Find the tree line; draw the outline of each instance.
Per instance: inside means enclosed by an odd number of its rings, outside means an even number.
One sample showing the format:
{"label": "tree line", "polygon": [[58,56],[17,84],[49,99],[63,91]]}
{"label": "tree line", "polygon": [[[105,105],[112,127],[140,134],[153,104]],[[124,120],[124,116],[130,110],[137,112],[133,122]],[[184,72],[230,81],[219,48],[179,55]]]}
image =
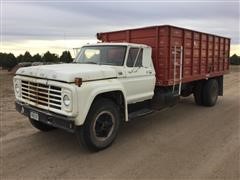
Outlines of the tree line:
{"label": "tree line", "polygon": [[70,52],[68,51],[63,51],[61,55],[62,56],[59,56],[55,54],[48,51],[41,56],[39,53],[38,55],[38,53],[32,56],[27,50],[25,53],[15,57],[15,55],[11,53],[1,53],[0,51],[0,67],[4,68],[5,69],[10,69],[17,65],[18,63],[22,63],[29,62],[29,63],[33,62],[52,63],[57,63],[61,62],[65,63],[69,63],[73,61],[73,59]]}
{"label": "tree line", "polygon": [[[52,63],[57,63],[61,62],[65,63],[69,63],[73,61],[73,59],[70,52],[68,51],[63,51],[61,55],[62,56],[59,56],[53,53],[51,53],[48,51],[44,54],[42,56],[39,54],[38,53],[32,56],[27,50],[23,55],[21,53],[19,56],[15,57],[14,54],[10,53],[0,53],[0,67],[4,68],[5,69],[10,69],[17,65],[18,63],[29,62],[33,62]],[[235,54],[234,55],[230,57],[230,64],[235,65],[240,65],[240,56],[239,56]]]}
{"label": "tree line", "polygon": [[235,54],[231,56],[230,59],[230,64],[233,65],[240,65],[240,56],[239,56]]}

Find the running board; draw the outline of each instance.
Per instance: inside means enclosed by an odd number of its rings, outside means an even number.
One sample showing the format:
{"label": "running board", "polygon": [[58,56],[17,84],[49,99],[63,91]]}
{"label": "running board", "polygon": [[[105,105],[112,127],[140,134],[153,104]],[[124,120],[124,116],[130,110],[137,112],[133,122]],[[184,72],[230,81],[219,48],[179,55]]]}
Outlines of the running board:
{"label": "running board", "polygon": [[128,120],[136,119],[134,118],[145,116],[154,112],[154,110],[145,108],[143,109],[129,113],[128,118],[130,119]]}

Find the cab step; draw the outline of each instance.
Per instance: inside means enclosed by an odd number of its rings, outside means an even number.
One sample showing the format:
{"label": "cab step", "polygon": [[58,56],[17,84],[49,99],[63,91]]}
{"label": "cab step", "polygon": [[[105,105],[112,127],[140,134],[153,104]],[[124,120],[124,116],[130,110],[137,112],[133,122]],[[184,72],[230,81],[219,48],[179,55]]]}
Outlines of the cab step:
{"label": "cab step", "polygon": [[150,114],[154,112],[154,110],[145,108],[143,109],[129,113],[128,118],[129,116],[129,120],[130,120],[140,117]]}

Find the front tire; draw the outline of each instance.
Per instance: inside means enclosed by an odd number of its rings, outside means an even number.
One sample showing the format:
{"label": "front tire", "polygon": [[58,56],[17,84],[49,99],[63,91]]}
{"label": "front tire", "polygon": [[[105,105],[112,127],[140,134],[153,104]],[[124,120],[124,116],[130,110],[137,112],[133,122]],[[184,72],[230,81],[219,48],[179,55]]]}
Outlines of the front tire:
{"label": "front tire", "polygon": [[56,128],[43,123],[42,122],[30,119],[29,118],[30,123],[37,129],[44,132],[50,131],[56,129]]}
{"label": "front tire", "polygon": [[83,145],[87,146],[90,150],[97,151],[104,149],[108,147],[112,144],[116,137],[119,129],[120,123],[120,116],[119,109],[116,104],[112,101],[108,99],[102,98],[98,98],[93,104],[88,114],[85,122],[83,126],[76,130],[76,134],[79,141],[80,140]]}

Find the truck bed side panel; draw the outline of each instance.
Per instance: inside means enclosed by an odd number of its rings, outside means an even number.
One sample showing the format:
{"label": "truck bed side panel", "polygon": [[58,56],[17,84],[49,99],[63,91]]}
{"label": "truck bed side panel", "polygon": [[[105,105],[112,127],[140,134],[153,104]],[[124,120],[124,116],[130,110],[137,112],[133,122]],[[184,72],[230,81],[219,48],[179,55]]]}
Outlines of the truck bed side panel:
{"label": "truck bed side panel", "polygon": [[[174,62],[173,64],[174,56],[174,47],[178,48],[182,46],[183,48],[183,69],[182,74],[184,83],[216,76],[221,76],[229,71],[229,63],[230,41],[231,39],[214,35],[168,25],[163,26],[156,26],[136,29],[132,29],[120,31],[100,33],[97,34],[98,39],[104,42],[126,42],[144,44],[148,45],[152,47],[152,58],[156,73],[157,85],[160,86],[170,86],[173,84],[174,72]],[[176,80],[179,76],[179,68],[176,68]],[[177,53],[177,62],[179,62],[180,57]]]}

